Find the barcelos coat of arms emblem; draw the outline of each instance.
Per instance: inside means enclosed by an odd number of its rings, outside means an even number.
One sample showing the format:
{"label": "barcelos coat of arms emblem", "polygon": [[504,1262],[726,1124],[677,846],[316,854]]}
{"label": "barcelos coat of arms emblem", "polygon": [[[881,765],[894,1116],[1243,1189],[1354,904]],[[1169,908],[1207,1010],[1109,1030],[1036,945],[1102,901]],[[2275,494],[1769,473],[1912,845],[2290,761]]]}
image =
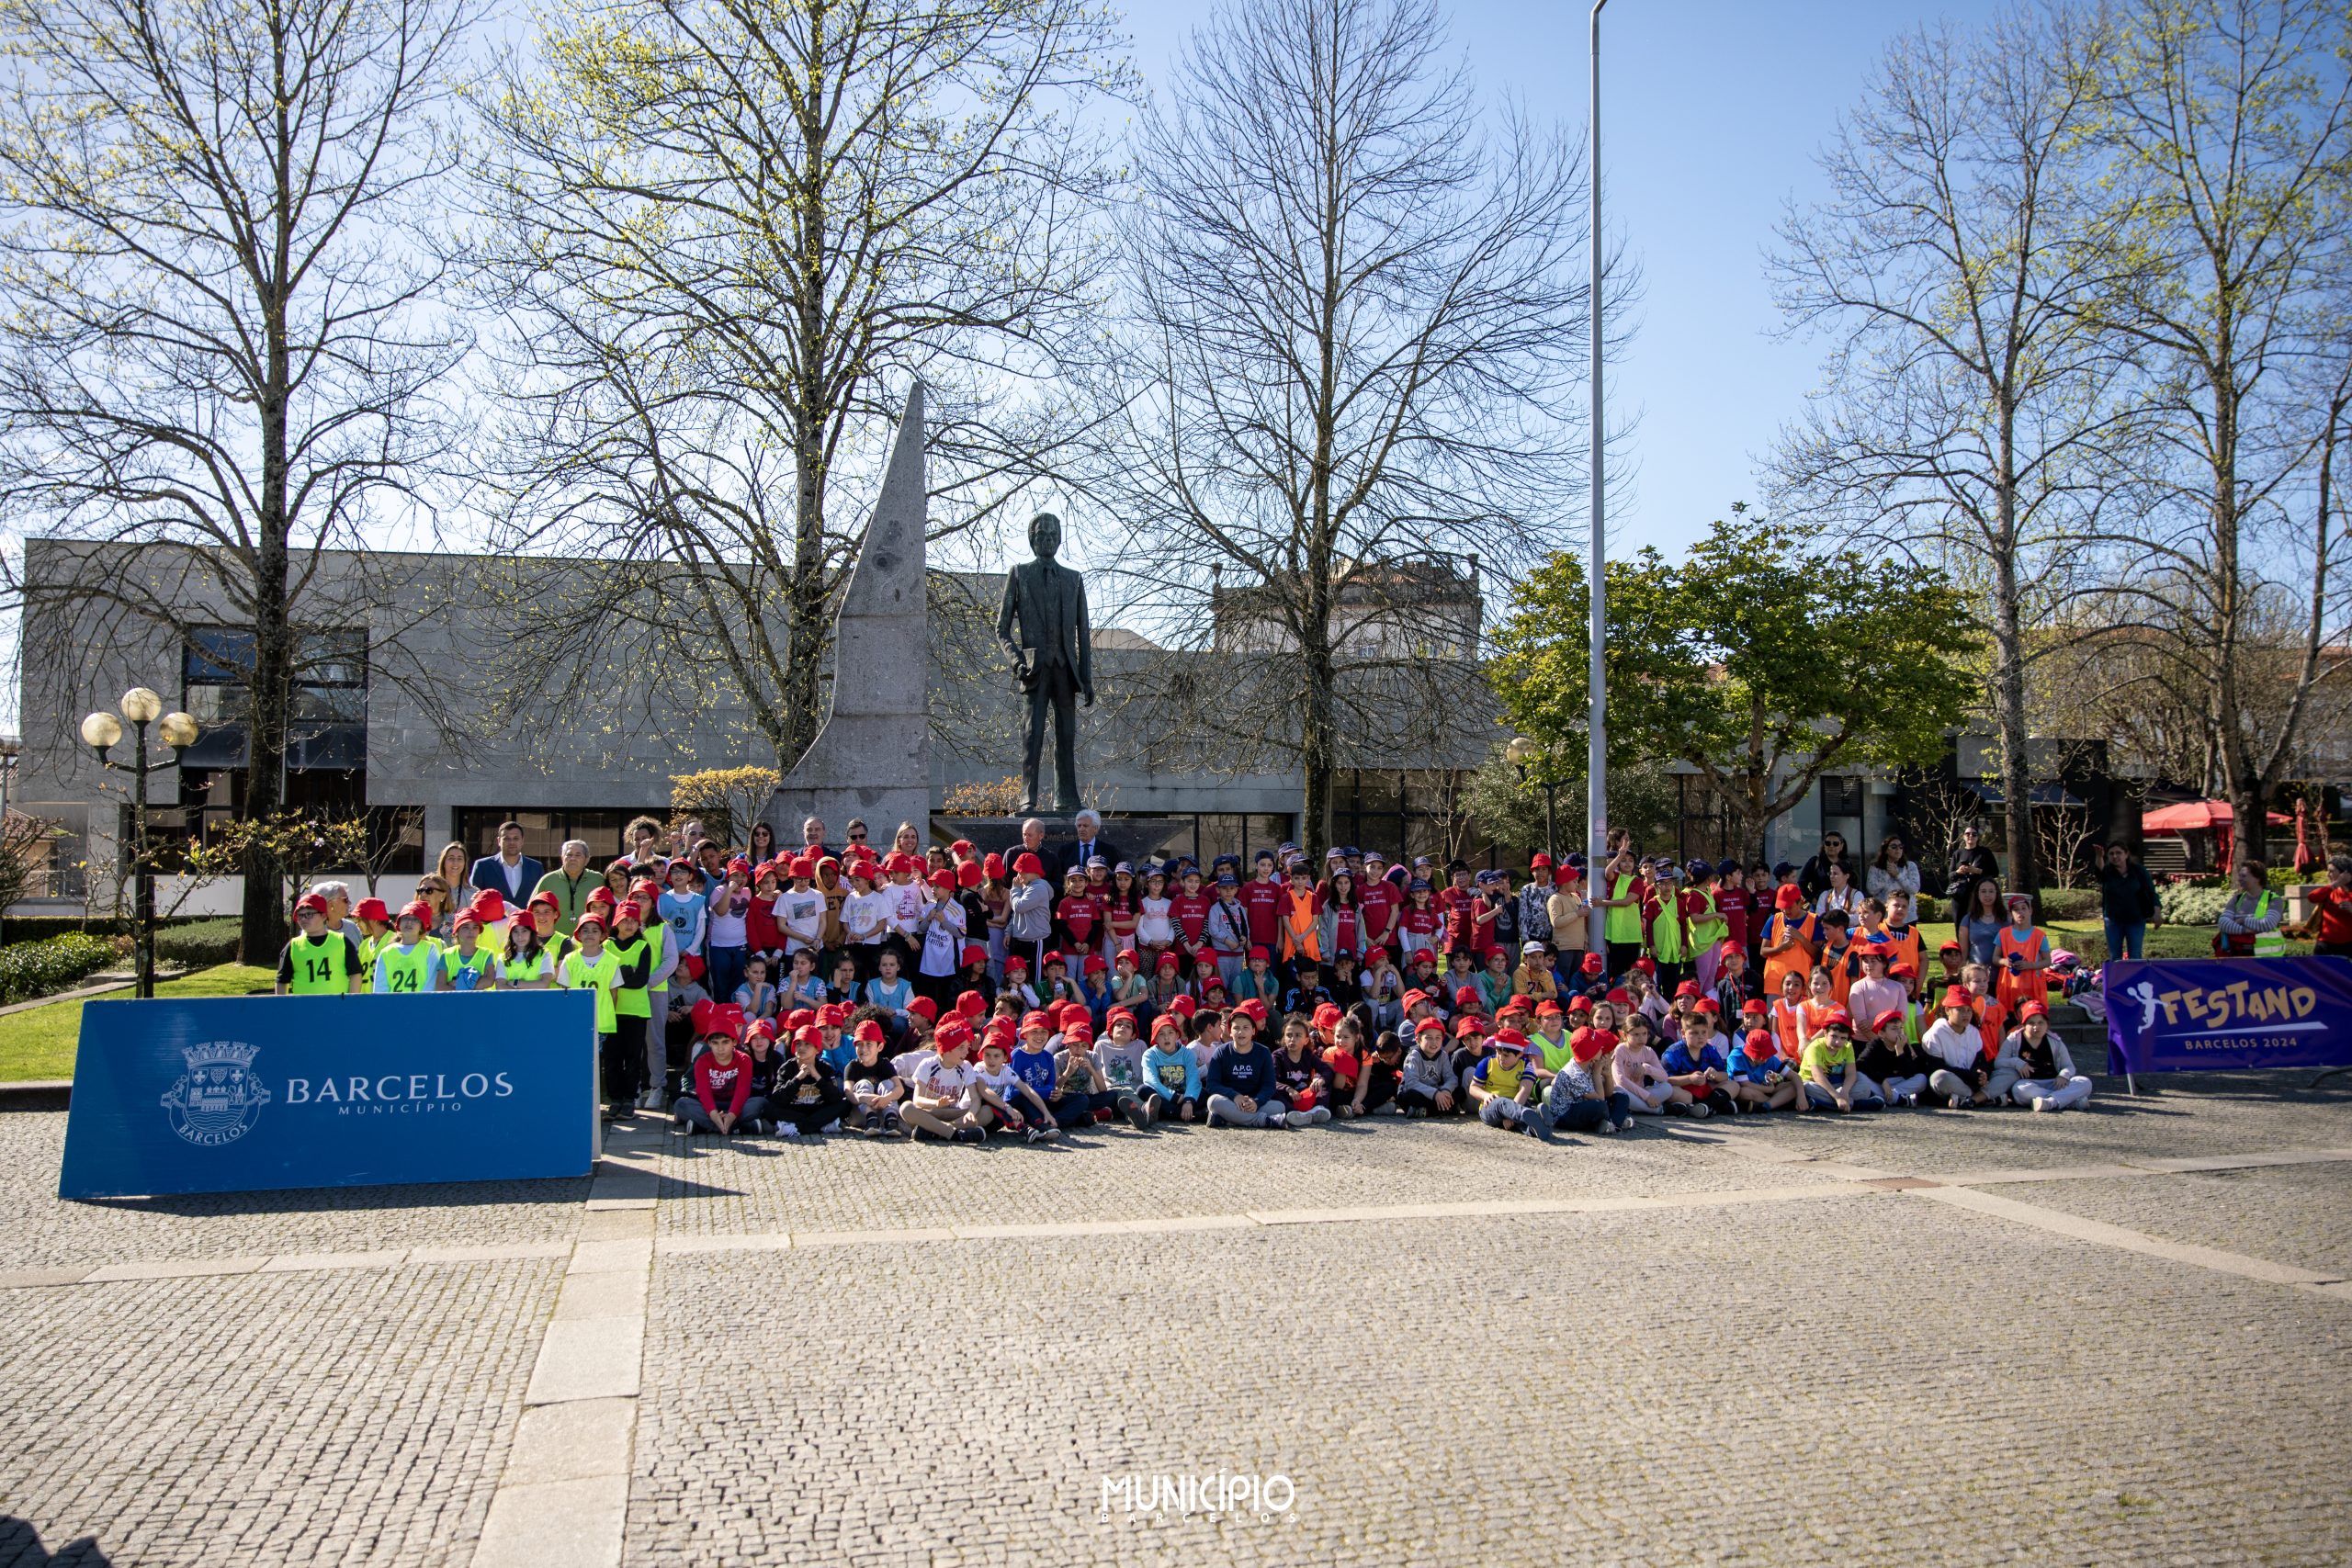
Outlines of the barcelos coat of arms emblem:
{"label": "barcelos coat of arms emblem", "polygon": [[241,1043],[219,1042],[187,1046],[181,1051],[187,1069],[160,1099],[175,1130],[186,1142],[210,1148],[233,1142],[250,1130],[273,1097],[253,1067],[259,1049]]}

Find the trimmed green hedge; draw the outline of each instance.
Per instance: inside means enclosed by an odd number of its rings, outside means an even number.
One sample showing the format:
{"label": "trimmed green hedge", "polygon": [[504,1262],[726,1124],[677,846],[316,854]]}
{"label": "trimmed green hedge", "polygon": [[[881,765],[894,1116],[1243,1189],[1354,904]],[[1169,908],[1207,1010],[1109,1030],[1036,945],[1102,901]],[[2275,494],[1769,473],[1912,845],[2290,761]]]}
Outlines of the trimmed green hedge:
{"label": "trimmed green hedge", "polygon": [[201,920],[159,931],[154,941],[158,964],[187,968],[207,967],[233,961],[237,956],[242,929],[241,921],[232,916]]}
{"label": "trimmed green hedge", "polygon": [[[12,916],[0,920],[0,937],[11,944],[46,940],[66,934],[88,934],[103,938],[130,934],[133,925],[128,920],[117,921],[109,917],[36,916]],[[181,917],[174,919],[158,921],[158,933],[195,924],[209,924],[210,919],[196,917]]]}
{"label": "trimmed green hedge", "polygon": [[117,961],[119,954],[111,941],[77,931],[38,942],[15,943],[0,948],[0,1005],[17,1002],[66,988]]}
{"label": "trimmed green hedge", "polygon": [[2200,886],[2189,883],[2177,883],[2163,886],[2158,897],[2164,920],[2177,925],[2214,925],[2220,911],[2232,895],[2227,885]]}
{"label": "trimmed green hedge", "polygon": [[2040,892],[2040,916],[2044,920],[2079,920],[2098,918],[2100,910],[2100,893],[2097,887],[2086,888],[2044,887]]}

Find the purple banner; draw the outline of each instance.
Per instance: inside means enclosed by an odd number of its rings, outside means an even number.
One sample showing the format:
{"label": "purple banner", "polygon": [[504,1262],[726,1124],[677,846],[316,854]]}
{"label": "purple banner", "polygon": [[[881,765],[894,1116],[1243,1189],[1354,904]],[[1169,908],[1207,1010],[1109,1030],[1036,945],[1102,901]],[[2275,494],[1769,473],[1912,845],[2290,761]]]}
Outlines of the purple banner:
{"label": "purple banner", "polygon": [[2333,956],[2109,962],[2100,978],[2107,1010],[2110,1073],[2352,1066],[2352,961]]}

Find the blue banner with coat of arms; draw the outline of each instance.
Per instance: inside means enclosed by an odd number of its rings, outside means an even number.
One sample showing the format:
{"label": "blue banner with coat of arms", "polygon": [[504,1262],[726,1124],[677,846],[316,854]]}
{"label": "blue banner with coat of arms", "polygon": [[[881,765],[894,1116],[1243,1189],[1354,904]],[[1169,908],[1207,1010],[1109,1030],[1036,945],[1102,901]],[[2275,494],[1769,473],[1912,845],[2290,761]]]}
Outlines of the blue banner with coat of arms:
{"label": "blue banner with coat of arms", "polygon": [[62,1199],[585,1176],[597,1157],[597,1100],[594,998],[579,991],[498,991],[469,993],[100,1000],[85,1004],[59,1192]]}
{"label": "blue banner with coat of arms", "polygon": [[2352,1066],[2352,961],[2335,956],[2281,957],[2109,962],[2100,972],[2109,1044],[2110,1073]]}

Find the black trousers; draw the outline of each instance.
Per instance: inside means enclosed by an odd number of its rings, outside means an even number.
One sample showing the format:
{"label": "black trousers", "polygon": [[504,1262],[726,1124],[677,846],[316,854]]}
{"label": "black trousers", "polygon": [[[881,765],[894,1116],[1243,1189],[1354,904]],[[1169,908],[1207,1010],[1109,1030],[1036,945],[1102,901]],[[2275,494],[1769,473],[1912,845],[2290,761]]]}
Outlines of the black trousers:
{"label": "black trousers", "polygon": [[616,1033],[600,1036],[600,1074],[605,1100],[615,1110],[629,1110],[645,1089],[647,1028],[649,1019],[623,1014],[616,1019]]}
{"label": "black trousers", "polygon": [[1024,747],[1023,777],[1028,795],[1023,810],[1043,809],[1040,784],[1040,767],[1046,727],[1049,717],[1056,730],[1055,764],[1057,787],[1054,809],[1073,812],[1081,805],[1077,782],[1075,757],[1077,682],[1075,672],[1057,660],[1037,666],[1029,697],[1029,719]]}

